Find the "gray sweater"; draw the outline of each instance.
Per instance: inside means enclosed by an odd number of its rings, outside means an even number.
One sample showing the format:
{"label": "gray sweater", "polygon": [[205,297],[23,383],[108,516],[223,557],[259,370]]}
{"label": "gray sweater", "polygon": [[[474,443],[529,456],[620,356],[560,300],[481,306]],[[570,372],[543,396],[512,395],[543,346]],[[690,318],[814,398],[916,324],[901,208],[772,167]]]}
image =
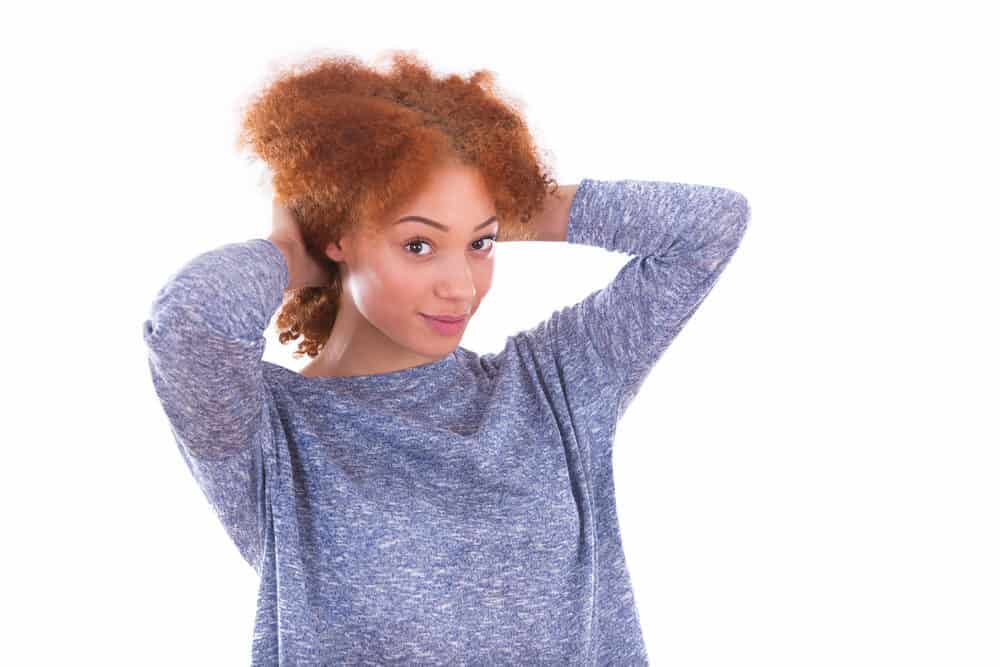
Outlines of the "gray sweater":
{"label": "gray sweater", "polygon": [[738,192],[718,187],[655,181],[582,179],[572,203],[567,240],[632,255],[608,285],[508,339],[500,352],[481,355],[460,346],[445,358],[413,368],[372,376],[310,377],[262,360],[266,331],[290,277],[282,252],[266,238],[228,244],[196,256],[170,277],[157,294],[143,328],[153,385],[184,461],[243,557],[260,577],[252,647],[253,665],[384,665],[388,664],[641,665],[648,662],[617,521],[612,461],[616,425],[654,365],[715,284],[741,240],[751,215],[747,200]]}

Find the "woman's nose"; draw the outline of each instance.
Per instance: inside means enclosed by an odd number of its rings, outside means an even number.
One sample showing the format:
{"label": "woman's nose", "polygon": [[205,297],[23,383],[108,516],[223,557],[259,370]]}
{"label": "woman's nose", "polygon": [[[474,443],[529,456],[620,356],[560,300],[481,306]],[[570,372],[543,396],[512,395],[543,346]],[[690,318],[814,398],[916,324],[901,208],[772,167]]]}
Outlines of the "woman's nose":
{"label": "woman's nose", "polygon": [[443,295],[453,299],[465,299],[469,301],[475,297],[476,292],[474,274],[473,269],[465,262],[452,262],[445,270],[445,276],[440,280],[439,288]]}

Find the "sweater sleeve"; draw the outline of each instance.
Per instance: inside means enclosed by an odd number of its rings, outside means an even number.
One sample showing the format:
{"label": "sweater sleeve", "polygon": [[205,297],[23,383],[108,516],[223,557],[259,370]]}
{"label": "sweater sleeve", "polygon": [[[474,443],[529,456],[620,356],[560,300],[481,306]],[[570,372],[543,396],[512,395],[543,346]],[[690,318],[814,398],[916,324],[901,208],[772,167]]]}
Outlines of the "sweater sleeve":
{"label": "sweater sleeve", "polygon": [[263,382],[262,363],[265,341],[263,335],[275,310],[281,305],[289,274],[283,253],[268,239],[255,239],[225,245],[195,257],[169,278],[157,294],[142,328],[153,386],[165,412],[175,440],[184,461],[243,557],[259,574],[265,509],[264,456],[272,451],[271,398]]}
{"label": "sweater sleeve", "polygon": [[545,325],[559,363],[576,381],[591,384],[608,383],[615,388],[618,419],[623,414],[650,371],[708,294],[739,245],[750,218],[749,201],[740,193],[720,187],[659,181],[582,179],[570,207],[567,242],[601,247],[632,256],[609,284],[578,303],[556,312]]}

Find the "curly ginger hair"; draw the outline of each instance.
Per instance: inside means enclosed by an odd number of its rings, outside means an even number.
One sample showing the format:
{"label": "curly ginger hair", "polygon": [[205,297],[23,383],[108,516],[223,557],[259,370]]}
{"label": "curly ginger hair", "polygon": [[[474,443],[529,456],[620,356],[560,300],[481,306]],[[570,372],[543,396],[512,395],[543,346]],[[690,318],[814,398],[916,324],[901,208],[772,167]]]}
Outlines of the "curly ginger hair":
{"label": "curly ginger hair", "polygon": [[349,55],[319,57],[278,71],[277,76],[245,105],[237,147],[248,148],[269,166],[275,198],[294,212],[308,253],[319,261],[330,263],[333,280],[328,287],[311,286],[287,291],[276,323],[281,344],[304,337],[293,357],[316,357],[331,333],[342,289],[337,263],[325,256],[325,247],[349,230],[375,231],[388,213],[420,191],[436,166],[455,161],[477,168],[495,202],[499,225],[498,241],[537,239],[529,221],[542,209],[547,194],[559,187],[539,152],[515,101],[507,99],[496,89],[494,72],[480,69],[466,79],[456,74],[437,76],[411,52],[390,50],[391,64],[384,72]]}

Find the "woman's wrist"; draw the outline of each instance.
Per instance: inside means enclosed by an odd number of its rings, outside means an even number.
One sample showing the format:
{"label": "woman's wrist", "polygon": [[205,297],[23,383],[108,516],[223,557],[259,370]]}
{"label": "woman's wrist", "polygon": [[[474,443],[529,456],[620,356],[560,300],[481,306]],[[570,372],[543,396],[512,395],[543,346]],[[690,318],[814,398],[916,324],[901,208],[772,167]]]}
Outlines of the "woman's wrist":
{"label": "woman's wrist", "polygon": [[301,286],[302,281],[299,274],[298,268],[300,265],[300,250],[298,242],[283,236],[272,234],[268,238],[284,255],[289,276],[289,284],[285,287],[285,291],[297,289]]}
{"label": "woman's wrist", "polygon": [[539,241],[566,241],[569,219],[569,213],[578,184],[560,185],[554,193],[549,194],[541,210],[532,223],[537,231]]}

